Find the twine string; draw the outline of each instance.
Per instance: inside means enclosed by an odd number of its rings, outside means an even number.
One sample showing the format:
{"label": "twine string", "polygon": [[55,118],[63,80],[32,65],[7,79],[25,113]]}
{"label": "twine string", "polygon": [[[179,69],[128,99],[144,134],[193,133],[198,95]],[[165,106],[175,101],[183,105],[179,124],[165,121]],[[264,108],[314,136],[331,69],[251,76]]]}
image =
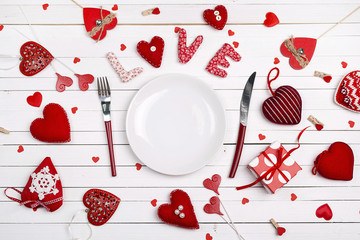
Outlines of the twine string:
{"label": "twine string", "polygon": [[100,30],[99,38],[98,36],[97,42],[99,41],[104,29],[105,25],[111,23],[116,16],[115,14],[110,12],[111,13],[104,17],[103,16],[103,9],[101,6],[100,10],[101,8],[100,14],[101,12],[101,24],[100,24],[96,26],[90,31],[88,33],[89,36],[91,37],[95,36]]}
{"label": "twine string", "polygon": [[[72,233],[71,226],[72,226],[75,219],[77,215],[81,212],[86,212],[86,209],[85,211],[83,210],[78,210],[72,217],[72,218],[68,226],[68,229],[72,240],[80,240],[80,238],[75,238],[73,235],[73,231]],[[87,240],[91,239],[92,235],[93,234],[92,229],[88,221],[87,224],[87,225],[90,231],[89,236],[85,239]]]}
{"label": "twine string", "polygon": [[309,64],[309,60],[308,59],[304,53],[302,53],[296,49],[294,45],[294,40],[292,35],[291,38],[284,41],[284,44],[287,49],[288,49],[295,58],[301,67],[304,68]]}
{"label": "twine string", "polygon": [[83,6],[78,3],[74,0],[70,0],[73,2],[81,8],[83,8]]}

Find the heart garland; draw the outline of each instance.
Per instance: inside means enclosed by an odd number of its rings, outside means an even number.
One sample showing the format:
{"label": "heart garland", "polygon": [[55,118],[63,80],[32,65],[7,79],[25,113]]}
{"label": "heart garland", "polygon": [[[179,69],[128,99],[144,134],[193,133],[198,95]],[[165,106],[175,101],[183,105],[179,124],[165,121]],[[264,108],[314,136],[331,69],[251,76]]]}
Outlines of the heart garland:
{"label": "heart garland", "polygon": [[74,74],[78,79],[79,86],[80,90],[85,91],[89,89],[89,84],[90,84],[94,82],[94,76],[90,74],[86,74],[82,75],[78,74]]}
{"label": "heart garland", "polygon": [[215,192],[217,195],[221,195],[220,194],[218,191],[219,185],[220,187],[221,180],[221,176],[217,174],[214,174],[211,179],[209,178],[205,179],[203,182],[204,187]]}
{"label": "heart garland", "polygon": [[222,5],[217,5],[214,10],[210,9],[205,10],[203,13],[203,17],[204,19],[209,25],[218,30],[222,30],[225,26],[227,22],[228,16],[227,9]]}
{"label": "heart garland", "polygon": [[189,47],[186,46],[187,38],[186,30],[182,28],[179,31],[178,50],[178,58],[180,63],[184,63],[184,64],[190,61],[193,56],[196,52],[198,48],[199,48],[203,41],[203,36],[201,35],[197,36],[193,42]]}
{"label": "heart garland", "polygon": [[151,43],[149,43],[145,41],[140,41],[137,45],[137,50],[140,55],[155,68],[159,68],[161,66],[164,49],[164,45],[165,45],[164,41],[161,37],[157,36],[154,36],[150,42]]}
{"label": "heart garland", "polygon": [[342,107],[354,112],[360,112],[360,71],[356,70],[358,71],[353,71],[347,74],[340,82],[335,93],[335,102]]}
{"label": "heart garland", "polygon": [[119,75],[122,82],[128,82],[143,72],[143,68],[141,67],[137,67],[128,71],[126,71],[122,65],[120,63],[117,57],[113,52],[109,52],[107,55],[107,57],[111,65],[114,69]]}

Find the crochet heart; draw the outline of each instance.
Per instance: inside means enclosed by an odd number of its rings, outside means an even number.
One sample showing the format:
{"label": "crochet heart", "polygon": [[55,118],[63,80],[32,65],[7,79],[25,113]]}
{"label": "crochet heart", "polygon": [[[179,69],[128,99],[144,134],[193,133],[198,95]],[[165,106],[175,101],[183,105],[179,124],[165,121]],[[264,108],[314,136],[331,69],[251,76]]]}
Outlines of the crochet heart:
{"label": "crochet heart", "polygon": [[203,182],[204,187],[215,192],[216,194],[220,195],[218,191],[219,186],[221,182],[221,176],[217,174],[214,174],[211,179],[209,178],[205,179]]}
{"label": "crochet heart", "polygon": [[228,14],[226,8],[222,5],[217,5],[214,10],[210,9],[205,10],[203,13],[203,17],[204,19],[208,24],[216,29],[221,30],[224,28],[227,22]]}
{"label": "crochet heart", "polygon": [[65,91],[65,87],[69,87],[73,84],[73,80],[69,77],[60,75],[61,74],[56,73],[57,77],[56,90],[59,92],[61,92]]}
{"label": "crochet heart", "polygon": [[149,43],[145,41],[140,41],[137,45],[137,50],[140,55],[155,68],[159,68],[161,66],[164,48],[164,41],[161,37],[157,36],[154,36],[150,42],[151,43]]}
{"label": "crochet heart", "polygon": [[204,211],[209,214],[216,214],[223,215],[223,214],[220,210],[220,199],[216,196],[215,196],[210,199],[210,203],[205,205],[204,207]]}
{"label": "crochet heart", "polygon": [[345,76],[340,83],[335,93],[335,102],[339,105],[349,110],[357,112],[360,112],[360,71],[352,71]]}
{"label": "crochet heart", "polygon": [[352,180],[353,176],[354,161],[354,157],[352,149],[346,143],[340,142],[336,142],[331,144],[328,150],[326,150],[319,154],[314,162],[313,174],[315,175],[318,171],[323,177],[330,179],[337,180],[344,180],[348,181]]}
{"label": "crochet heart", "polygon": [[89,84],[93,83],[94,79],[94,76],[90,74],[85,74],[83,75],[77,74],[74,75],[78,78],[79,86],[80,90],[84,91],[88,90],[89,86]]}
{"label": "crochet heart", "polygon": [[65,111],[59,104],[51,103],[46,105],[43,111],[44,118],[35,119],[32,123],[30,127],[30,132],[34,138],[40,141],[52,143],[62,143],[71,141],[70,130],[70,125]]}
{"label": "crochet heart", "polygon": [[271,97],[264,101],[262,107],[262,111],[265,117],[270,121],[274,123],[279,124],[291,125],[298,124],[301,120],[302,105],[302,101],[300,96],[297,90],[290,86],[282,86],[277,88],[273,97]]}
{"label": "crochet heart", "polygon": [[34,107],[40,107],[40,106],[42,102],[42,94],[39,92],[35,92],[34,94],[27,97],[27,103],[30,105]]}
{"label": "crochet heart", "polygon": [[[298,53],[302,53],[304,57],[305,55],[307,60],[309,62],[310,62],[314,53],[317,41],[316,39],[310,38],[293,38],[293,43],[295,50]],[[285,45],[286,40],[281,44],[280,50],[282,54],[282,55],[289,58],[289,63],[292,68],[298,70],[303,68],[299,63],[295,56],[294,55]]]}
{"label": "crochet heart", "polygon": [[272,27],[278,24],[279,22],[279,20],[277,16],[272,12],[268,12],[266,15],[266,19],[264,21],[264,25],[267,27]]}
{"label": "crochet heart", "polygon": [[161,220],[166,223],[180,227],[191,229],[199,229],[199,224],[196,217],[191,201],[187,193],[179,189],[176,189],[170,193],[170,204],[163,204],[159,206],[158,211],[158,215]]}
{"label": "crochet heart", "polygon": [[316,211],[316,213],[315,213],[318,218],[323,218],[328,221],[333,217],[333,214],[331,209],[329,205],[327,204],[323,204],[325,205],[321,205]]}
{"label": "crochet heart", "polygon": [[189,47],[186,46],[187,38],[186,30],[182,28],[179,31],[178,50],[178,58],[180,63],[186,63],[191,60],[191,59],[196,52],[198,48],[199,48],[203,41],[203,36],[201,35],[197,36],[193,42]]}
{"label": "crochet heart", "polygon": [[87,216],[89,223],[94,224],[92,225],[99,226],[105,224],[113,215],[118,207],[120,203],[120,198],[109,192],[99,189],[90,189],[85,193],[83,197],[83,201],[84,205],[88,208],[87,212]]}
{"label": "crochet heart", "polygon": [[32,76],[38,73],[47,67],[47,66],[54,58],[48,50],[41,45],[37,43],[32,41],[28,41],[21,46],[20,50],[20,54],[22,58],[22,61],[21,61],[19,66],[20,72],[26,76]]}
{"label": "crochet heart", "polygon": [[110,30],[114,28],[117,24],[117,19],[115,15],[109,11],[104,9],[96,8],[83,8],[83,15],[85,27],[87,32],[88,32],[89,36],[95,40],[102,40],[106,35],[107,30]]}

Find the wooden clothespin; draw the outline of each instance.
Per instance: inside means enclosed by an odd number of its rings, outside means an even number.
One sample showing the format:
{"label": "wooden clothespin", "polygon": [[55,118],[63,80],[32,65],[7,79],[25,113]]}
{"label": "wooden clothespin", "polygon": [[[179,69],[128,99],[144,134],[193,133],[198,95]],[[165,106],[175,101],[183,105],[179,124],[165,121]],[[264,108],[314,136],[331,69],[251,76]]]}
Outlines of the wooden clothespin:
{"label": "wooden clothespin", "polygon": [[272,218],[271,220],[270,218],[270,221],[276,229],[279,236],[282,236],[286,231],[286,229],[282,227],[280,227],[276,221]]}
{"label": "wooden clothespin", "polygon": [[309,115],[308,120],[315,125],[316,129],[319,131],[323,129],[324,125],[324,124],[314,117],[315,116]]}
{"label": "wooden clothespin", "polygon": [[149,9],[142,11],[142,15],[145,16],[153,14],[156,15],[160,14],[160,11],[158,7],[150,9]]}
{"label": "wooden clothespin", "polygon": [[4,128],[0,127],[0,132],[4,133],[5,134],[9,134],[10,132],[10,131]]}
{"label": "wooden clothespin", "polygon": [[331,81],[332,77],[330,74],[325,73],[317,71],[315,71],[314,74],[314,76],[322,78],[325,82],[329,83]]}

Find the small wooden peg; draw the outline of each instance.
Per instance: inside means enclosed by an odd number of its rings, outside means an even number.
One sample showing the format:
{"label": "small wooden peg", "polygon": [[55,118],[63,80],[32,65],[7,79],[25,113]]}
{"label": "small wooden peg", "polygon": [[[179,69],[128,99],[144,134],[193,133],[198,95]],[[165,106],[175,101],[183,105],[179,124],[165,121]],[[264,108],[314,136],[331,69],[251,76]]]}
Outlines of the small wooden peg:
{"label": "small wooden peg", "polygon": [[280,236],[282,236],[286,231],[286,229],[282,227],[280,227],[276,221],[272,218],[271,220],[270,218],[270,221],[276,229],[277,230],[277,234]]}
{"label": "small wooden peg", "polygon": [[315,125],[315,126],[318,131],[322,130],[322,129],[324,126],[324,124],[314,117],[315,116],[309,115],[308,120]]}
{"label": "small wooden peg", "polygon": [[149,9],[142,11],[142,15],[145,16],[153,14],[151,13],[157,8],[151,8],[153,9]]}
{"label": "small wooden peg", "polygon": [[0,132],[4,133],[5,134],[9,134],[10,132],[10,131],[4,128],[0,127]]}
{"label": "small wooden peg", "polygon": [[325,73],[317,71],[315,71],[314,74],[314,76],[322,78],[325,82],[329,83],[330,82],[332,78],[330,74]]}
{"label": "small wooden peg", "polygon": [[279,227],[278,223],[272,218],[271,217],[270,221],[276,229]]}

